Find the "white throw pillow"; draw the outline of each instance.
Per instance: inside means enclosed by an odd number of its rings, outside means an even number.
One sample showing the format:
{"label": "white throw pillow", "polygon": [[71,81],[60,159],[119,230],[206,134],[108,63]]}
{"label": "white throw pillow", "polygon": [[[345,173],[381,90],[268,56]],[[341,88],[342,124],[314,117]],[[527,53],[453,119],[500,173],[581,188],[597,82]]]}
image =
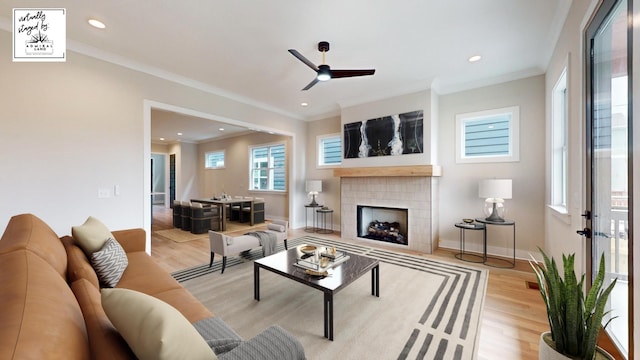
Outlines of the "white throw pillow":
{"label": "white throw pillow", "polygon": [[270,223],[267,226],[268,229],[280,232],[284,232],[285,231],[285,227],[282,225]]}
{"label": "white throw pillow", "polygon": [[122,246],[113,238],[109,238],[103,247],[99,250],[91,254],[91,263],[101,283],[109,287],[115,287],[121,278],[128,265],[128,258]]}
{"label": "white throw pillow", "polygon": [[114,236],[106,226],[96,218],[90,216],[83,225],[72,227],[72,236],[88,257],[90,257],[92,253],[101,249],[109,238],[114,238]]}
{"label": "white throw pillow", "polygon": [[181,313],[166,302],[134,290],[117,288],[111,289],[106,288],[101,290],[101,298],[103,307],[109,319],[117,329],[138,358],[142,360],[150,359],[157,360],[192,359],[196,360],[205,359],[218,359],[215,354],[195,328]]}

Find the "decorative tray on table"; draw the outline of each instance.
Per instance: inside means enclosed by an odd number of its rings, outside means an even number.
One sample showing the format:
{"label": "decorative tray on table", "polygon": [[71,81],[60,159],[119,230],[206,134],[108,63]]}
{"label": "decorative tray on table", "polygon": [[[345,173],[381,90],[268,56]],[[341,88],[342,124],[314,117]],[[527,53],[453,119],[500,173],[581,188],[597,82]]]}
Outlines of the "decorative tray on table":
{"label": "decorative tray on table", "polygon": [[333,252],[325,248],[317,249],[320,254],[318,257],[315,253],[307,253],[300,258],[296,259],[294,266],[320,273],[324,273],[328,270],[336,266],[349,259],[349,256],[344,252],[335,251]]}

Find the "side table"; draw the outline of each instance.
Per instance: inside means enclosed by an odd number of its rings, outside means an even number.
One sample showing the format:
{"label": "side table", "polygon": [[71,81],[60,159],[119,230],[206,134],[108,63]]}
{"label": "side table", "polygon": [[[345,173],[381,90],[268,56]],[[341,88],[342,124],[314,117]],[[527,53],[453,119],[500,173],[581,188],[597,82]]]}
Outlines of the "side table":
{"label": "side table", "polygon": [[465,230],[485,230],[485,225],[481,223],[467,223],[463,222],[461,223],[456,223],[455,226],[460,229],[460,252],[454,256],[461,260],[470,262],[481,263],[485,262],[484,254],[486,254],[486,243],[483,231],[483,244],[484,248],[483,255],[474,254],[465,252]]}
{"label": "side table", "polygon": [[[502,222],[489,221],[482,218],[476,218],[475,221],[485,225],[484,230],[484,264],[490,266],[502,268],[515,268],[515,248],[516,232],[515,221],[506,219]],[[490,226],[512,226],[513,230],[512,241],[512,246],[513,252],[511,261],[508,259],[503,258],[494,256],[487,256],[487,228]],[[506,266],[496,263],[491,263],[487,261],[490,259],[502,263],[506,263]]]}
{"label": "side table", "polygon": [[[323,205],[316,204],[314,205],[310,204],[306,204],[305,207],[305,226],[304,230],[307,232],[315,232],[317,231],[316,222],[316,218],[315,209],[323,207],[321,206]],[[308,224],[308,216],[309,210],[311,210],[312,220],[312,225],[311,228]]]}
{"label": "side table", "polygon": [[[333,233],[333,211],[334,210],[330,209],[321,208],[316,210],[316,215],[318,218],[317,224],[318,226],[317,232],[319,233],[326,234]],[[327,215],[330,220],[330,224],[331,224],[329,228],[327,228]]]}

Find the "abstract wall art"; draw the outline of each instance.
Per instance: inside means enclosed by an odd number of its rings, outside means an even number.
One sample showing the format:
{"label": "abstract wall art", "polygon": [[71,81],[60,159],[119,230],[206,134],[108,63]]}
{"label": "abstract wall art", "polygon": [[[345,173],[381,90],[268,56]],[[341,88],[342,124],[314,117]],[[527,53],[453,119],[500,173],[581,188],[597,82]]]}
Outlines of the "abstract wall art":
{"label": "abstract wall art", "polygon": [[362,158],[378,156],[390,156],[419,153],[423,153],[423,110],[409,112],[344,124],[344,158]]}

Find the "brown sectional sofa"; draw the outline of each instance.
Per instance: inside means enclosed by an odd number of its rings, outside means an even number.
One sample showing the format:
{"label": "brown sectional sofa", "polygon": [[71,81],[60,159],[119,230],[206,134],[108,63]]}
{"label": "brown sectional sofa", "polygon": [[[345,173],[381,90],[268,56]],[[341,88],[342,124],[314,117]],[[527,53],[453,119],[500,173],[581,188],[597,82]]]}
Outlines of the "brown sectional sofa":
{"label": "brown sectional sofa", "polygon": [[[84,252],[78,247],[70,235],[59,238],[49,226],[34,215],[24,214],[12,217],[0,241],[0,359],[133,359],[135,355],[110,321],[102,307],[99,280]],[[249,341],[244,341],[212,313],[156,263],[145,251],[145,232],[141,228],[111,232],[125,250],[129,264],[116,287],[136,290],[160,299],[173,306],[189,320],[208,341],[217,336],[227,339],[231,337],[237,339],[239,345],[217,356],[221,359],[268,359],[276,356],[280,359],[304,359],[304,351],[298,341],[279,327],[273,326]],[[261,351],[262,346],[269,351]]]}

